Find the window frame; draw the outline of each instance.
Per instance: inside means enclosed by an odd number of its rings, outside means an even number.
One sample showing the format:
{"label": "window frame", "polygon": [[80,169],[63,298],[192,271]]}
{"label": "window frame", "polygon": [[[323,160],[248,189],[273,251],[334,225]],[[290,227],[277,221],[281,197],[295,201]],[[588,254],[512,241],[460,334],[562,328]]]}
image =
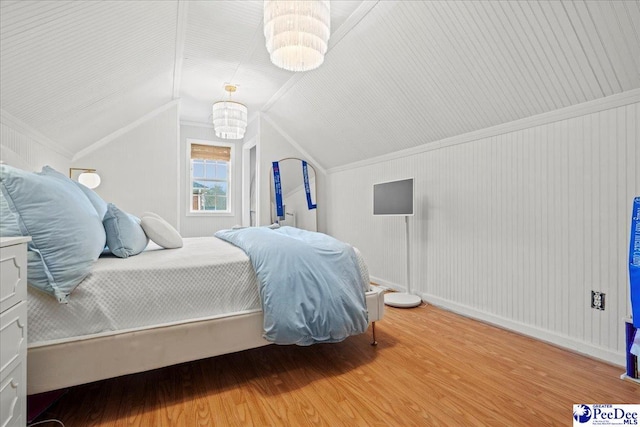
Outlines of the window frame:
{"label": "window frame", "polygon": [[[233,216],[234,189],[233,178],[235,159],[235,144],[226,142],[186,138],[186,185],[187,189],[186,194],[186,216]],[[227,174],[227,209],[223,211],[205,211],[193,210],[193,174],[191,152],[191,148],[192,144],[225,147],[230,148],[230,159]]]}

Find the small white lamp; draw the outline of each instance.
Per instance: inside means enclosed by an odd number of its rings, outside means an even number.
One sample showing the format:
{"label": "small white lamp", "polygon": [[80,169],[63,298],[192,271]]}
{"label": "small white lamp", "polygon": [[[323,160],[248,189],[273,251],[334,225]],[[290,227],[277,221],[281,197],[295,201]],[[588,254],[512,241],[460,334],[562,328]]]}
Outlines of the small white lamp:
{"label": "small white lamp", "polygon": [[69,176],[71,179],[73,171],[83,171],[77,176],[77,181],[82,184],[91,189],[93,189],[99,186],[101,182],[101,178],[97,173],[95,169],[81,168],[69,168]]}

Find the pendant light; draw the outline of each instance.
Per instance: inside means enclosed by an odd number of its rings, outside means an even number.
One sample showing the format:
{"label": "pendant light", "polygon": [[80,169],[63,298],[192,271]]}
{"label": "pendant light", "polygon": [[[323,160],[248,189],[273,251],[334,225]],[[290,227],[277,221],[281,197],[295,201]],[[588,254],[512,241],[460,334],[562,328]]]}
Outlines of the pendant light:
{"label": "pendant light", "polygon": [[243,139],[247,125],[248,111],[246,106],[238,102],[231,101],[231,94],[237,90],[237,87],[233,85],[225,85],[224,89],[229,93],[229,99],[224,101],[220,101],[213,104],[212,111],[212,119],[216,136],[223,139]]}
{"label": "pendant light", "polygon": [[327,51],[330,32],[330,4],[328,0],[302,0],[298,1],[276,0],[264,0],[264,33],[266,40],[266,46],[273,64],[286,70],[298,72],[312,70],[320,66],[324,60],[324,56]]}

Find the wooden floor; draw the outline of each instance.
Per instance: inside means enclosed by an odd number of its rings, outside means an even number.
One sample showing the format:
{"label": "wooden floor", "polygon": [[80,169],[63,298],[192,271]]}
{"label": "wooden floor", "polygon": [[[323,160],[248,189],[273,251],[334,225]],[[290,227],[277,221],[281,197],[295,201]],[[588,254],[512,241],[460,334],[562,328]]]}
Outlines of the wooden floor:
{"label": "wooden floor", "polygon": [[640,403],[640,385],[618,379],[623,368],[605,364],[538,341],[462,317],[430,305],[413,309],[387,309],[384,319],[376,324],[379,346],[369,346],[370,334],[352,337],[341,343],[303,347],[275,345],[100,382],[73,388],[37,420],[54,417],[64,422],[65,426],[301,426],[307,425],[346,426],[520,426],[571,425],[573,403]]}

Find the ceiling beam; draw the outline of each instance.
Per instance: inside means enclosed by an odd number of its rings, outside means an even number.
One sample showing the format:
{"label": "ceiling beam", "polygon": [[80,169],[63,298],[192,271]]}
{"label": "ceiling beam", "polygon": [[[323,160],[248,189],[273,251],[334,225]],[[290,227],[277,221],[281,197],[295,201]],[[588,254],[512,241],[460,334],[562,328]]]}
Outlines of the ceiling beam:
{"label": "ceiling beam", "polygon": [[175,46],[174,68],[173,75],[173,84],[172,99],[176,99],[180,97],[181,75],[184,57],[184,50],[186,35],[188,8],[188,1],[184,0],[178,0],[177,5],[176,39]]}

